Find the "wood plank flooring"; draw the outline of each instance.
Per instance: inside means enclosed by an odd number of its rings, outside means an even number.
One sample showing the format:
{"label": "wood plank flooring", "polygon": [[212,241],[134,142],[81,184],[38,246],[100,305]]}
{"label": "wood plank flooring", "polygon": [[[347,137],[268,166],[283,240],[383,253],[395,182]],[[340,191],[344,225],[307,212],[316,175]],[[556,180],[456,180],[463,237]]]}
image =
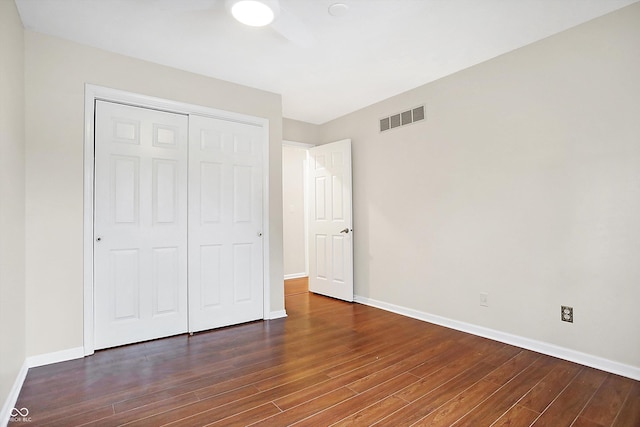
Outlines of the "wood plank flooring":
{"label": "wood plank flooring", "polygon": [[88,358],[30,369],[16,407],[29,409],[30,426],[247,426],[332,426],[532,426],[640,426],[640,382],[522,349],[364,306],[302,292],[287,293],[286,299],[287,319],[251,323],[188,336],[179,336],[101,351]]}
{"label": "wood plank flooring", "polygon": [[285,287],[284,291],[285,297],[288,296],[308,292],[308,277],[299,278],[286,280],[285,281]]}

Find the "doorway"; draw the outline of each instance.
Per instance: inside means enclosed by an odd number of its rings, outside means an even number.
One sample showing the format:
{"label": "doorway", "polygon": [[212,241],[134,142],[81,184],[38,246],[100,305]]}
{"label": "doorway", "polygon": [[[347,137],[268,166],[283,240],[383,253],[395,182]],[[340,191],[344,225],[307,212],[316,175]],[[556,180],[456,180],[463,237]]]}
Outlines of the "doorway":
{"label": "doorway", "polygon": [[[285,279],[308,278],[307,282],[310,291],[318,294],[353,302],[353,250],[351,158],[351,140],[346,139],[318,146],[287,142],[283,142],[283,238]],[[285,294],[288,285],[295,286],[285,281]]]}
{"label": "doorway", "polygon": [[307,163],[308,149],[314,145],[288,141],[283,141],[282,148],[283,213],[283,253],[284,275],[285,280],[308,278],[308,261],[307,222],[308,214],[307,191]]}

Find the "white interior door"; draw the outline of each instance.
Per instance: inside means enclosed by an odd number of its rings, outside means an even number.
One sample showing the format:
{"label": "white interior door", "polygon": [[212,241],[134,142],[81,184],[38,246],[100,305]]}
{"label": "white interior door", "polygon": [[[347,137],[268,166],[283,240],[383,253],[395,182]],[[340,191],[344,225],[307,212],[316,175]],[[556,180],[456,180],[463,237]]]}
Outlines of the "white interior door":
{"label": "white interior door", "polygon": [[309,150],[309,214],[309,290],[313,292],[348,301],[353,301],[353,255],[351,149],[351,140],[349,139],[314,147]]}
{"label": "white interior door", "polygon": [[95,349],[109,347],[187,332],[187,116],[96,100],[95,131],[94,292]]}
{"label": "white interior door", "polygon": [[189,328],[191,332],[250,321],[264,318],[263,291],[263,241],[262,237],[263,181],[263,154],[264,136],[262,127],[194,115],[190,115],[189,146]]}

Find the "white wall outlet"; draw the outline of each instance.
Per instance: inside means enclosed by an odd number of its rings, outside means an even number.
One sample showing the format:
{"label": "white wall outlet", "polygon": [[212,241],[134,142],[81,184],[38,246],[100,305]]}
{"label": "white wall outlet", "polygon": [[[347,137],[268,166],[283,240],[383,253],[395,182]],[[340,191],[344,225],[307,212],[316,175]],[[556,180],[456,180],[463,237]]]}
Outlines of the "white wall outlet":
{"label": "white wall outlet", "polygon": [[481,294],[480,292],[480,306],[488,307],[489,306],[488,299],[488,293],[486,293],[482,292]]}

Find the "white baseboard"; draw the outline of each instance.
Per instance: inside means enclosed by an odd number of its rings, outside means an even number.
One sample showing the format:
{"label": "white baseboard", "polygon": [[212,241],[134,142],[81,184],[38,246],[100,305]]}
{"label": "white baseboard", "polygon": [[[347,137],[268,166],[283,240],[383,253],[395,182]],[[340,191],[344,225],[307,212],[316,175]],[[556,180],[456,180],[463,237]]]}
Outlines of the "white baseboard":
{"label": "white baseboard", "polygon": [[303,278],[308,276],[308,274],[304,272],[301,273],[289,274],[284,275],[284,280],[294,279]]}
{"label": "white baseboard", "polygon": [[22,387],[26,378],[29,368],[37,367],[46,365],[80,358],[84,357],[84,347],[77,347],[70,349],[28,357],[26,358],[0,413],[0,426],[7,425],[11,417],[11,413],[15,406],[19,396]]}
{"label": "white baseboard", "polygon": [[552,344],[515,335],[463,322],[396,305],[356,295],[354,299],[356,302],[424,321],[508,344],[545,354],[626,377],[636,380],[640,380],[640,367],[625,364]]}
{"label": "white baseboard", "polygon": [[85,356],[83,346],[74,348],[33,356],[27,357],[26,363],[29,368],[37,367],[70,360],[82,358]]}
{"label": "white baseboard", "polygon": [[11,413],[15,406],[17,401],[22,387],[26,378],[28,370],[28,366],[26,360],[25,360],[16,378],[8,396],[4,403],[0,412],[0,426],[6,426],[10,419]]}
{"label": "white baseboard", "polygon": [[285,310],[281,310],[277,311],[273,311],[269,313],[267,318],[265,319],[268,320],[273,320],[287,317],[287,314]]}

